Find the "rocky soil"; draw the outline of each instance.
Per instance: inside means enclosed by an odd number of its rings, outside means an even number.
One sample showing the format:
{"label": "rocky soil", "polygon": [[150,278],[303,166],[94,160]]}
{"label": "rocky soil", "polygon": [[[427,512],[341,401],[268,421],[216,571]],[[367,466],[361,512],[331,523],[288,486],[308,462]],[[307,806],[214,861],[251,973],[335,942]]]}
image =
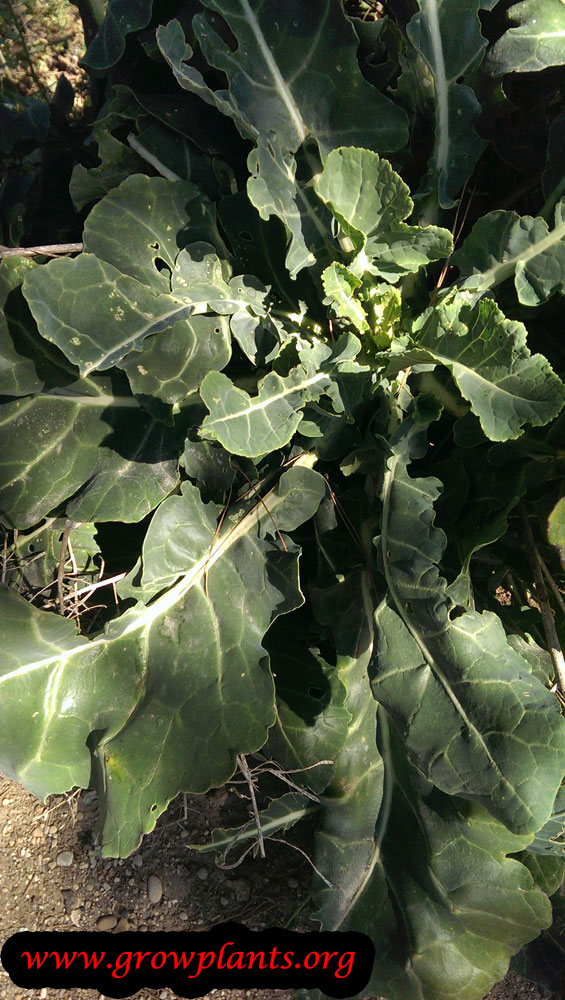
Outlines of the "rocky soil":
{"label": "rocky soil", "polygon": [[[89,792],[51,798],[46,805],[8,779],[0,778],[0,946],[12,934],[20,930],[85,931],[164,930],[204,930],[227,920],[236,920],[255,930],[287,925],[294,919],[293,930],[315,930],[318,926],[309,919],[312,909],[309,899],[311,869],[306,858],[291,846],[267,842],[265,860],[249,855],[238,868],[223,870],[215,866],[214,855],[189,849],[188,843],[204,843],[215,825],[230,826],[248,809],[235,786],[200,796],[178,797],[136,853],[124,860],[101,859],[93,838],[97,812],[95,793]],[[104,1000],[99,994],[79,989],[27,991],[15,986],[0,967],[0,1000]],[[510,975],[489,994],[487,1000],[543,1000],[535,986]],[[209,995],[216,1000],[291,1000],[290,992],[259,990],[216,990]],[[136,995],[137,1000],[175,1000],[171,992],[144,989]],[[294,830],[289,839],[308,853],[308,831]]]}

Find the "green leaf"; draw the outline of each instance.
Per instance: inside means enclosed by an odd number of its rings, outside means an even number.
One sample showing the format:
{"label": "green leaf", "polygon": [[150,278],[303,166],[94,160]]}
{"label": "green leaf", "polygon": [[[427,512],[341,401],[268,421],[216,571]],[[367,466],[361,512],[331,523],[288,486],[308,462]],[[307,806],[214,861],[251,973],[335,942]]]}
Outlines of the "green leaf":
{"label": "green leaf", "polygon": [[258,394],[252,398],[246,391],[235,386],[225,374],[214,372],[208,373],[200,388],[200,395],[211,413],[204,420],[201,430],[203,435],[217,440],[232,454],[253,458],[264,455],[287,444],[295,433],[302,419],[301,410],[307,402],[318,399],[322,394],[330,395],[338,410],[343,409],[337,377],[340,371],[362,371],[353,360],[360,346],[356,338],[343,336],[332,348],[320,343],[299,352],[303,363],[293,368],[285,378],[272,371],[260,382]]}
{"label": "green leaf", "polygon": [[109,379],[90,379],[3,405],[0,423],[2,485],[0,489],[0,508],[6,524],[21,528],[30,527],[66,501],[66,515],[76,521],[141,521],[177,484],[177,446],[174,430],[156,421],[143,411],[131,395],[114,393]]}
{"label": "green leaf", "polygon": [[[264,839],[292,828],[299,821],[318,810],[316,803],[306,796],[292,791],[270,801],[267,807],[259,812],[260,825]],[[258,832],[255,820],[253,819],[241,826],[230,828],[215,828],[204,844],[184,842],[187,848],[203,853],[214,851],[223,856],[221,861],[225,862],[229,853],[239,847],[247,848],[250,841],[257,841]]]}
{"label": "green leaf", "polygon": [[461,82],[480,65],[487,44],[480,31],[479,10],[491,9],[498,0],[468,0],[463,4],[458,0],[419,0],[420,11],[413,16],[407,27],[407,35],[415,50],[425,61],[432,75],[434,87],[435,129],[434,151],[429,168],[430,181],[437,185],[440,207],[447,208],[452,206],[462,186],[470,176],[486,144],[473,127],[481,109],[478,101],[471,87]]}
{"label": "green leaf", "polygon": [[485,68],[492,76],[499,76],[511,72],[537,72],[552,66],[565,64],[565,7],[560,0],[523,0],[523,2],[515,4],[507,12],[508,19],[519,26],[509,28],[495,44],[486,61]]}
{"label": "green leaf", "polygon": [[482,299],[474,306],[462,295],[452,294],[427,312],[414,324],[412,333],[414,348],[395,356],[390,368],[391,374],[409,365],[430,362],[442,364],[450,370],[463,396],[470,402],[472,410],[480,420],[483,431],[492,441],[504,441],[519,437],[526,422],[536,427],[546,424],[560,412],[564,399],[563,384],[542,355],[531,355],[526,345],[526,328],[521,322],[506,319],[492,299]]}
{"label": "green leaf", "polygon": [[406,185],[388,162],[370,150],[357,148],[340,148],[332,151],[328,156],[322,172],[315,180],[315,191],[337,219],[343,231],[352,241],[359,255],[349,266],[358,276],[366,272],[394,282],[404,275],[418,271],[423,265],[450,256],[453,244],[451,234],[445,229],[434,226],[423,227],[407,225],[404,221],[413,211],[413,203]]}
{"label": "green leaf", "polygon": [[560,715],[556,699],[530,671],[529,664],[508,645],[500,620],[492,612],[453,614],[445,583],[437,568],[446,544],[444,532],[433,527],[434,505],[440,484],[434,479],[411,479],[406,469],[411,455],[421,454],[420,429],[401,430],[384,478],[382,526],[378,550],[388,591],[375,616],[380,641],[372,664],[374,697],[387,709],[405,739],[407,750],[421,772],[443,792],[480,802],[510,829],[519,834],[534,834],[549,817],[565,768],[565,721]]}
{"label": "green leaf", "polygon": [[275,538],[271,517],[288,530],[312,516],[325,491],[325,480],[307,467],[309,458],[283,474],[276,488],[258,502],[230,511],[219,534],[216,522],[221,508],[202,502],[197,488],[185,483],[181,494],[162,503],[151,523],[143,547],[143,573],[138,603],[91,640],[77,636],[72,622],[32,607],[13,591],[0,590],[0,599],[10,621],[10,643],[3,659],[0,680],[0,758],[2,770],[41,796],[88,784],[91,766],[89,745],[95,755],[104,816],[102,847],[104,855],[126,855],[137,847],[143,833],[152,829],[160,813],[180,790],[204,791],[225,782],[234,771],[235,755],[260,749],[274,720],[274,691],[262,638],[273,618],[299,605],[303,599],[298,586],[296,549],[290,542],[285,553]]}
{"label": "green leaf", "polygon": [[[317,833],[315,865],[333,888],[319,885],[317,917],[325,930],[371,932],[379,937],[373,974],[365,990],[395,1000],[479,1000],[505,972],[511,955],[551,922],[550,905],[524,866],[507,856],[524,848],[530,837],[511,834],[479,805],[448,797],[432,788],[408,765],[398,738],[390,729],[385,712],[378,710],[378,729],[368,687],[367,662],[371,655],[371,594],[366,574],[355,574],[339,586],[314,594],[317,616],[331,628],[336,644],[339,674],[347,690],[346,706],[351,716],[344,748],[337,757],[333,779],[321,802],[321,822]],[[461,877],[461,865],[473,878]]]}
{"label": "green leaf", "polygon": [[332,306],[338,316],[349,320],[360,333],[368,330],[369,326],[365,312],[359,300],[353,297],[356,290],[360,288],[362,284],[361,280],[355,274],[342,264],[334,262],[322,273],[322,282],[326,296],[324,303]]}
{"label": "green leaf", "polygon": [[513,277],[519,301],[524,305],[537,306],[557,292],[565,294],[565,197],[555,206],[555,225],[551,231],[544,219],[527,216],[518,216],[515,212],[498,210],[487,214],[478,220],[461,247],[453,256],[452,261],[460,270],[459,286],[473,292],[482,293]]}
{"label": "green leaf", "polygon": [[105,128],[97,128],[95,133],[98,149],[98,155],[101,161],[101,165],[88,169],[80,163],[74,166],[69,185],[69,192],[76,209],[79,210],[89,203],[100,199],[132,174],[142,171],[144,163],[134,150],[117,139]]}
{"label": "green leaf", "polygon": [[153,0],[135,0],[135,4],[129,0],[107,0],[105,16],[97,34],[89,46],[82,62],[89,70],[100,71],[107,70],[118,62],[124,51],[126,43],[126,36],[130,33],[146,27],[151,19]]}
{"label": "green leaf", "polygon": [[[70,528],[68,539],[69,548],[66,561],[66,573],[72,571],[74,580],[78,582],[79,587],[94,581],[100,575],[100,566],[94,563],[94,557],[99,554],[99,548],[96,540],[97,526],[92,523],[71,522],[60,518],[50,518],[34,530],[25,533],[19,532],[13,550],[17,563],[8,581],[15,584],[21,593],[21,586],[41,589],[56,580],[61,556],[61,548],[63,533],[66,528]],[[71,565],[70,558],[71,551],[73,559]]]}
{"label": "green leaf", "polygon": [[306,786],[316,792],[321,792],[327,785],[333,772],[332,763],[342,748],[346,737],[349,716],[344,704],[346,692],[337,671],[328,665],[316,649],[305,649],[304,644],[288,641],[288,630],[279,630],[279,643],[274,644],[271,631],[268,642],[276,688],[276,721],[263,752],[281,765],[295,783]]}
{"label": "green leaf", "polygon": [[6,303],[10,294],[20,286],[27,272],[37,266],[34,262],[24,257],[10,256],[0,261],[0,395],[20,396],[36,391],[43,387],[43,381],[39,376],[33,359],[20,351],[23,337],[15,337],[10,319],[6,312]]}
{"label": "green leaf", "polygon": [[[325,238],[314,210],[310,204],[306,187],[295,180],[296,166],[294,155],[309,138],[316,141],[323,160],[330,150],[346,143],[360,145],[387,152],[404,146],[407,136],[406,114],[365,80],[356,61],[357,37],[338,0],[312,0],[310,4],[287,0],[283,19],[276,0],[220,0],[203,0],[204,12],[193,19],[193,28],[207,62],[226,75],[227,90],[211,90],[198,69],[189,63],[193,53],[177,20],[157,29],[157,41],[179,84],[232,118],[241,134],[257,145],[248,162],[252,175],[248,188],[249,196],[265,220],[272,213],[282,219],[291,237],[286,265],[293,276],[314,261],[310,242]],[[234,51],[227,46],[218,27],[218,13],[227,24],[238,44]],[[327,52],[335,50],[338,54],[337,72],[328,73]],[[255,98],[258,89],[262,100]]]}
{"label": "green leaf", "polygon": [[528,847],[528,851],[544,856],[551,856],[565,860],[565,779],[557,794],[551,815],[546,824],[536,834],[533,841]]}
{"label": "green leaf", "polygon": [[560,499],[552,510],[548,518],[548,541],[557,549],[562,564],[565,569],[565,497]]}

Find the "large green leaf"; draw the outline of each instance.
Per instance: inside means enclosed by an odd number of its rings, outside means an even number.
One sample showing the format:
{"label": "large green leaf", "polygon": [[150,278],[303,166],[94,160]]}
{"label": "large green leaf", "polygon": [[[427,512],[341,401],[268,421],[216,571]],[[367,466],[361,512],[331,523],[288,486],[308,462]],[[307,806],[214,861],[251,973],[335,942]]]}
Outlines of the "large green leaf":
{"label": "large green leaf", "polygon": [[95,71],[107,70],[120,60],[125,48],[127,35],[147,26],[151,18],[153,0],[135,0],[135,4],[128,0],[108,0],[105,10],[105,15],[97,34],[89,46],[83,61],[88,68]]}
{"label": "large green leaf", "polygon": [[301,604],[295,548],[288,539],[285,552],[274,535],[272,517],[282,531],[291,530],[313,514],[326,490],[325,480],[309,468],[310,457],[283,474],[277,487],[258,502],[231,511],[218,535],[216,522],[221,508],[202,502],[197,488],[186,484],[181,493],[162,504],[151,523],[143,547],[143,567],[138,603],[90,641],[78,636],[72,622],[34,608],[12,591],[2,590],[0,596],[10,627],[4,642],[1,687],[0,757],[2,769],[41,796],[88,784],[91,769],[90,746],[97,762],[105,822],[102,841],[105,855],[129,854],[180,789],[202,791],[226,781],[234,771],[235,754],[260,749],[274,720],[274,691],[262,638],[273,618]]}
{"label": "large green leaf", "polygon": [[352,241],[359,254],[349,266],[358,275],[367,273],[385,278],[392,282],[435,260],[448,258],[454,245],[449,230],[434,226],[425,227],[408,225],[403,221],[412,213],[414,207],[408,188],[389,163],[370,150],[359,148],[340,148],[332,151],[328,156],[322,172],[315,180],[315,190],[337,219],[343,231]]}
{"label": "large green leaf", "polygon": [[331,889],[319,883],[317,916],[325,930],[373,931],[377,952],[372,976],[363,993],[385,995],[390,1000],[480,1000],[494,982],[503,977],[513,952],[551,922],[551,907],[525,867],[507,856],[524,848],[531,838],[510,833],[480,806],[445,796],[430,787],[407,763],[398,737],[391,730],[385,713],[379,709],[377,728],[375,705],[371,703],[366,666],[371,655],[371,596],[367,573],[353,575],[337,586],[314,594],[317,616],[331,628],[336,642],[338,672],[347,692],[346,706],[351,716],[344,748],[336,759],[334,778],[321,800],[321,819],[316,842],[315,866],[331,884]]}
{"label": "large green leaf", "polygon": [[482,60],[487,42],[481,35],[478,14],[481,9],[491,9],[498,0],[419,0],[420,11],[413,16],[407,27],[407,33],[410,41],[430,69],[434,86],[435,130],[434,151],[429,170],[430,180],[438,186],[439,205],[445,208],[451,207],[465,181],[469,178],[485,144],[473,127],[480,112],[480,105],[472,89],[462,81],[472,73]]}
{"label": "large green leaf", "polygon": [[565,720],[561,717],[556,699],[531,672],[530,664],[509,646],[499,618],[490,612],[454,613],[438,565],[445,547],[445,534],[433,526],[434,507],[440,485],[436,479],[411,479],[406,469],[411,455],[421,454],[420,428],[402,428],[387,467],[383,487],[383,514],[378,553],[389,591],[377,610],[378,646],[372,665],[374,697],[386,707],[403,736],[409,753],[422,773],[444,792],[480,802],[513,832],[532,835],[548,820],[565,768]]}
{"label": "large green leaf", "polygon": [[463,396],[470,402],[472,410],[479,418],[485,434],[493,441],[503,441],[519,437],[526,422],[538,426],[546,424],[560,412],[564,399],[564,386],[542,354],[531,355],[526,345],[526,328],[521,322],[506,319],[492,299],[482,299],[474,306],[462,295],[453,294],[429,310],[415,323],[412,331],[414,347],[394,358],[390,371],[397,371],[411,364],[436,362],[449,368]]}
{"label": "large green leaf", "polygon": [[515,212],[498,210],[487,214],[478,220],[461,247],[453,256],[453,263],[460,268],[459,286],[473,292],[482,293],[513,277],[519,301],[526,306],[538,306],[556,292],[565,293],[565,197],[555,207],[555,226],[551,231],[545,220],[539,217],[519,216]]}
{"label": "large green leaf", "polygon": [[122,390],[115,391],[110,379],[95,378],[76,382],[52,391],[30,396],[4,405],[0,414],[1,468],[0,505],[4,522],[19,528],[30,527],[67,500],[66,515],[77,521],[140,521],[177,485],[178,445],[174,429],[157,422],[140,407],[136,399]]}
{"label": "large green leaf", "polygon": [[[224,246],[215,227],[214,216],[201,198],[195,199],[192,185],[136,175],[123,183],[94,208],[85,225],[84,251],[77,259],[57,259],[29,274],[24,293],[43,337],[57,346],[83,375],[118,365],[126,370],[135,393],[157,397],[166,403],[175,403],[194,389],[208,371],[224,368],[232,354],[228,322],[202,313],[237,314],[241,318],[264,315],[266,291],[254,277],[229,277],[229,266],[217,256],[215,246]],[[198,239],[206,235],[217,242],[213,245]]]}
{"label": "large green leaf", "polygon": [[518,26],[508,29],[495,44],[486,61],[486,69],[495,77],[511,72],[534,72],[543,70],[550,66],[565,64],[565,6],[561,0],[523,0],[523,2],[514,4],[507,13],[508,18]]}
{"label": "large green leaf", "polygon": [[[208,63],[226,74],[227,90],[211,90],[198,69],[189,63],[193,53],[177,20],[157,30],[157,41],[178,82],[233,119],[241,134],[253,140],[257,147],[248,163],[254,175],[249,184],[249,196],[264,218],[273,213],[281,217],[291,236],[287,265],[292,274],[313,262],[306,231],[314,219],[305,188],[296,182],[294,155],[306,140],[315,138],[323,159],[330,150],[347,142],[387,152],[404,146],[408,132],[406,114],[364,80],[355,56],[358,42],[353,26],[345,16],[339,0],[314,0],[306,5],[298,0],[287,0],[283,18],[276,0],[203,0],[204,12],[193,19],[193,28]],[[233,52],[222,38],[218,15],[226,22],[237,43]],[[327,51],[338,51],[337,72],[328,72]]]}
{"label": "large green leaf", "polygon": [[302,410],[307,402],[318,399],[323,394],[331,396],[336,411],[343,411],[344,405],[340,394],[339,379],[340,372],[365,373],[353,360],[360,349],[359,341],[355,337],[343,335],[333,347],[320,343],[312,347],[308,345],[298,352],[301,362],[284,377],[273,371],[261,381],[257,395],[252,397],[243,389],[236,387],[224,373],[210,372],[200,386],[200,394],[210,413],[202,423],[202,432],[204,436],[218,440],[230,453],[250,457],[259,457],[288,444],[302,421]]}

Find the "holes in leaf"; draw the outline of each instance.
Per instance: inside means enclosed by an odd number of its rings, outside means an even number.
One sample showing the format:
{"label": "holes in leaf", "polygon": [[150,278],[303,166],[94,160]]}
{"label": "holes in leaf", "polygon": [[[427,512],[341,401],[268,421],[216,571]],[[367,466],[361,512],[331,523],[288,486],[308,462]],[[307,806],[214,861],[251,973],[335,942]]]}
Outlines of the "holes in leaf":
{"label": "holes in leaf", "polygon": [[462,605],[456,605],[449,613],[449,617],[451,621],[453,621],[465,614],[466,610]]}
{"label": "holes in leaf", "polygon": [[246,242],[252,242],[253,238],[251,234],[247,231],[243,231],[239,233],[239,235],[242,240]]}
{"label": "holes in leaf", "polygon": [[155,257],[155,265],[157,269],[160,273],[165,272],[169,273],[168,274],[170,278],[172,272],[170,267],[164,259],[160,257]]}
{"label": "holes in leaf", "polygon": [[157,810],[157,804],[155,803],[153,804],[152,805],[150,811],[153,812]]}
{"label": "holes in leaf", "polygon": [[160,248],[160,246],[158,242],[156,241],[155,243],[151,244],[150,243],[150,248],[158,251]]}
{"label": "holes in leaf", "polygon": [[220,327],[215,327],[214,330],[215,333],[218,334],[220,333]]}
{"label": "holes in leaf", "polygon": [[309,696],[318,700],[322,698],[324,694],[323,688],[312,686],[308,688],[308,692]]}

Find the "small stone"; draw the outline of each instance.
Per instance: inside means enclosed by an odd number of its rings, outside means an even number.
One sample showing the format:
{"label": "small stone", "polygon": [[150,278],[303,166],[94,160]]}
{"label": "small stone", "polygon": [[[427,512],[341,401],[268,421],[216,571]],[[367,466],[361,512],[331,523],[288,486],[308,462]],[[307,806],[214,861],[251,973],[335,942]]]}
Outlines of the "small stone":
{"label": "small stone", "polygon": [[203,866],[203,867],[199,868],[196,874],[199,879],[203,881],[207,880],[209,876],[209,872],[207,868]]}
{"label": "small stone", "polygon": [[225,907],[225,906],[229,905],[229,899],[224,896],[223,896],[221,897],[220,898],[220,902],[221,906]]}
{"label": "small stone", "polygon": [[299,887],[299,883],[297,879],[293,877],[289,877],[287,885],[288,884],[289,888],[294,889],[298,888]]}
{"label": "small stone", "polygon": [[247,882],[241,879],[235,880],[230,884],[232,889],[238,902],[243,902],[248,900],[250,896],[250,888]]}
{"label": "small stone", "polygon": [[136,868],[140,868],[143,864],[143,858],[141,855],[137,855],[133,857],[131,862],[132,866]]}
{"label": "small stone", "polygon": [[113,930],[117,926],[118,920],[116,916],[112,915],[106,915],[98,918],[96,926],[99,931],[108,931]]}
{"label": "small stone", "polygon": [[187,912],[185,911],[181,911],[178,916],[180,921],[188,921],[189,917]]}
{"label": "small stone", "polygon": [[81,924],[82,912],[79,908],[71,910],[70,917],[72,923],[78,928]]}
{"label": "small stone", "polygon": [[72,865],[74,860],[72,851],[63,851],[59,852],[56,858],[56,864],[61,867],[68,867]]}
{"label": "small stone", "polygon": [[163,895],[163,891],[161,879],[155,875],[148,876],[147,889],[149,901],[154,905],[159,903]]}
{"label": "small stone", "polygon": [[115,929],[117,933],[132,930],[133,928],[133,924],[127,918],[123,917],[119,920]]}

